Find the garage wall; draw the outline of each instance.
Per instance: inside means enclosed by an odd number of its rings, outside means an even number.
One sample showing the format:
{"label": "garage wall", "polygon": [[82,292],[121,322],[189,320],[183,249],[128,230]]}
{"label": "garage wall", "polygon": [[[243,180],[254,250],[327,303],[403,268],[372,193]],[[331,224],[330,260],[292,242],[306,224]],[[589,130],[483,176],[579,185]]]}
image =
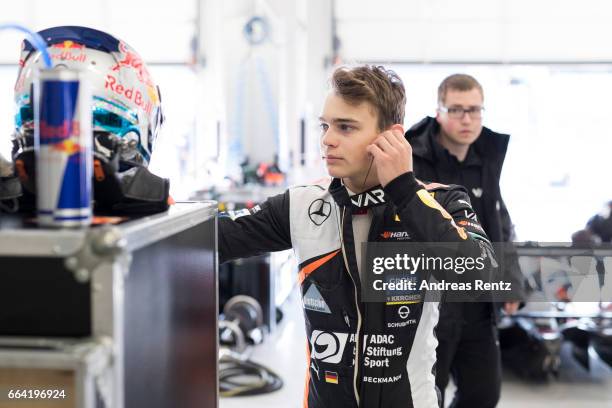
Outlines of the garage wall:
{"label": "garage wall", "polygon": [[[148,63],[187,63],[192,57],[191,46],[196,27],[196,0],[169,1],[165,0],[90,0],[86,1],[60,0],[47,1],[41,0],[21,0],[3,8],[0,22],[17,22],[37,31],[59,25],[76,25],[87,26],[109,32],[124,39],[134,47]],[[14,64],[18,59],[22,34],[1,31],[0,64]]]}
{"label": "garage wall", "polygon": [[604,0],[563,1],[547,0],[476,0],[464,1],[442,0],[378,0],[374,2],[366,0],[336,0],[335,6],[338,23],[338,35],[342,43],[341,54],[345,60],[396,62],[481,62],[508,63],[535,62],[539,63],[556,62],[612,62],[612,48],[609,41],[612,36],[612,3]]}

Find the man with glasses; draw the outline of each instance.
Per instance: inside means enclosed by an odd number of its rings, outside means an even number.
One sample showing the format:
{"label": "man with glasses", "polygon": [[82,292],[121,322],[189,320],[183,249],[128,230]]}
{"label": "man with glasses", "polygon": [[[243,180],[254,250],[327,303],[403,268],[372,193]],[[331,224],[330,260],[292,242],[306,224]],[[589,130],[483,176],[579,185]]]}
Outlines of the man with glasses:
{"label": "man with glasses", "polygon": [[[436,118],[426,117],[406,132],[406,137],[413,149],[415,176],[422,180],[463,185],[468,191],[475,213],[469,216],[479,221],[492,242],[504,242],[512,240],[513,228],[509,215],[500,193],[499,181],[509,137],[482,126],[483,107],[483,88],[474,77],[463,74],[455,74],[444,79],[438,89],[438,106]],[[443,397],[451,373],[458,389],[450,406],[455,408],[466,407],[488,408],[496,405],[500,397],[501,379],[500,354],[495,325],[498,311],[494,303],[443,303],[436,334],[439,342],[437,349],[436,383]],[[521,287],[517,263],[506,262],[504,271],[508,280]],[[518,308],[520,302],[506,302],[501,305],[506,313],[514,313]]]}

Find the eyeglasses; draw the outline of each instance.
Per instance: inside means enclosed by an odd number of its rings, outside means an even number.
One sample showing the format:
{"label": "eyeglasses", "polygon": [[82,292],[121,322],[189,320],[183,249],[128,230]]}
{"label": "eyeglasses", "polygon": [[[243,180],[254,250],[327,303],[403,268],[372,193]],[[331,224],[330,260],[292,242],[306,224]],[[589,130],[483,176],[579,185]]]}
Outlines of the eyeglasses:
{"label": "eyeglasses", "polygon": [[449,107],[440,106],[438,109],[440,112],[447,113],[451,119],[462,119],[467,112],[471,119],[480,119],[485,108],[478,106],[474,106],[467,109],[460,107],[455,106]]}

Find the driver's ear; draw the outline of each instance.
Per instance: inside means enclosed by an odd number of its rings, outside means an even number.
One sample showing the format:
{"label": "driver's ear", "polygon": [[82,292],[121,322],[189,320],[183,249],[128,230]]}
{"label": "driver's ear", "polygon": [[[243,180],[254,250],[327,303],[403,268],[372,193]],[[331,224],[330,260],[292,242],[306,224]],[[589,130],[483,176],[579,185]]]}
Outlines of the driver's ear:
{"label": "driver's ear", "polygon": [[389,130],[396,130],[402,133],[402,134],[406,133],[404,132],[404,128],[402,124],[394,124],[390,126]]}

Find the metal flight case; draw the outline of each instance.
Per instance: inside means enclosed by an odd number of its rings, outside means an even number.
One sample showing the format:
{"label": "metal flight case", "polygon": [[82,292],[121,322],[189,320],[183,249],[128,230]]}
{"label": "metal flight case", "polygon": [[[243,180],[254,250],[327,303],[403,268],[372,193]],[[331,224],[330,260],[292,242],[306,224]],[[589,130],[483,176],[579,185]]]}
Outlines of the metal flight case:
{"label": "metal flight case", "polygon": [[[217,204],[213,202],[176,203],[168,212],[127,221],[117,225],[75,230],[37,229],[19,216],[0,214],[0,407],[77,407],[81,408],[168,407],[185,407],[212,408],[218,406],[218,343]],[[35,390],[64,390],[64,398],[42,399]]]}

